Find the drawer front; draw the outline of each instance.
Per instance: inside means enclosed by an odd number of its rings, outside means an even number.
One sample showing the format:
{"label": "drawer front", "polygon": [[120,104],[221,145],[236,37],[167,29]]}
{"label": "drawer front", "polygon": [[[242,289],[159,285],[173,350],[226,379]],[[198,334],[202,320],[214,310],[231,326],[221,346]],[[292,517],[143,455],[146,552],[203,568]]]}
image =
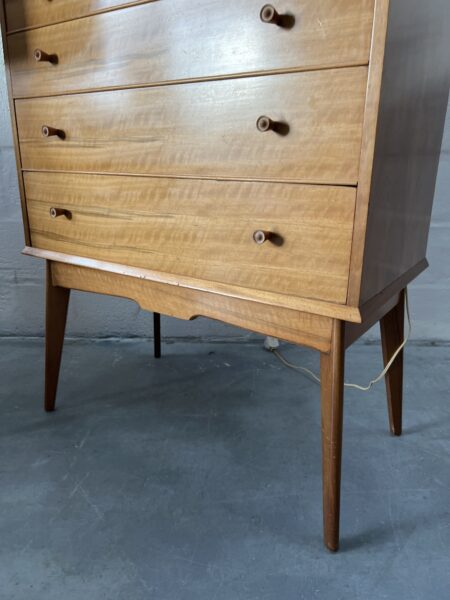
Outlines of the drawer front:
{"label": "drawer front", "polygon": [[[31,97],[107,87],[124,87],[186,79],[290,68],[313,68],[364,64],[368,63],[374,0],[283,0],[276,4],[281,14],[294,16],[296,22],[292,28],[284,28],[272,23],[264,23],[259,16],[264,0],[202,0],[160,0],[78,20],[11,35],[8,39],[11,61],[13,93],[15,97]],[[57,64],[34,60],[35,49],[57,56]]]}
{"label": "drawer front", "polygon": [[[254,289],[295,295],[342,303],[346,300],[356,190],[351,188],[248,182],[230,182],[94,175],[25,173],[25,183],[32,244],[38,248]],[[275,236],[259,246],[253,239],[253,233],[259,230],[271,232]],[[50,216],[51,207],[71,212],[71,220],[63,215],[56,218]]]}
{"label": "drawer front", "polygon": [[137,1],[115,0],[5,0],[5,4],[6,18],[8,31],[12,31],[32,27],[36,27],[78,18],[98,12],[126,5],[135,4]]}
{"label": "drawer front", "polygon": [[[162,175],[289,180],[315,183],[356,184],[360,151],[367,67],[148,88],[15,101],[23,169],[28,170],[47,170]],[[279,130],[262,132],[256,127],[260,116],[268,116]],[[42,135],[42,126],[49,126],[64,133],[64,139],[55,135],[48,137]]]}

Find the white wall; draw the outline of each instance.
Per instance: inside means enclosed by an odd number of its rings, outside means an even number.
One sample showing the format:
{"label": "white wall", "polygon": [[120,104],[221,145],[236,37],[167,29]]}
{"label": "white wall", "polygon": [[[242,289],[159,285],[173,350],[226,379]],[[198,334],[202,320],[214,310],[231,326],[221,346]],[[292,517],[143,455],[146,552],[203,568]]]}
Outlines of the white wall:
{"label": "white wall", "polygon": [[[19,198],[6,90],[4,64],[0,61],[0,335],[43,335],[44,279],[44,261],[21,256],[23,238]],[[428,340],[450,340],[450,143],[450,115],[449,111],[438,179],[428,255],[432,267],[411,286],[411,303],[414,321],[414,338]],[[68,335],[81,336],[151,336],[151,316],[130,301],[74,292],[72,297],[68,326]],[[232,327],[205,319],[188,322],[165,318],[163,322],[163,335],[171,337],[239,336],[248,334]],[[367,337],[376,337],[379,332],[374,328]]]}

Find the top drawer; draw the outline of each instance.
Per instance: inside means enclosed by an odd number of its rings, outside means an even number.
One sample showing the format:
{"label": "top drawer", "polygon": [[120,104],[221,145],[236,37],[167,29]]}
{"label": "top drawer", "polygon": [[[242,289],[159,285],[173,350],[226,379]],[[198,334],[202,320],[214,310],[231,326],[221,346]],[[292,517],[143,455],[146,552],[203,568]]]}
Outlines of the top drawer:
{"label": "top drawer", "polygon": [[[260,16],[263,0],[172,0],[152,2],[8,36],[13,92],[14,97],[32,97],[103,88],[136,86],[171,81],[293,68],[310,69],[368,63],[374,0],[280,0],[276,5],[280,15],[290,15],[295,23],[286,27],[263,22]],[[55,58],[54,62],[37,62],[33,56],[36,48]]]}
{"label": "top drawer", "polygon": [[8,31],[32,27],[36,27],[69,20],[81,17],[105,10],[130,4],[137,4],[136,0],[132,1],[120,0],[5,0],[5,4],[6,18]]}

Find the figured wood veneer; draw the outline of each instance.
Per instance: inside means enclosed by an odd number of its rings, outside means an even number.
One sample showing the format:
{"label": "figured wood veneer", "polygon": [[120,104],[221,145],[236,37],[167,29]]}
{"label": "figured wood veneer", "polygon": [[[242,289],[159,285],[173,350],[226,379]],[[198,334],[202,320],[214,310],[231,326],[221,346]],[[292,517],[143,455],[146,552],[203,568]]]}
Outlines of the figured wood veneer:
{"label": "figured wood veneer", "polygon": [[[293,68],[306,69],[368,64],[374,0],[281,0],[276,4],[280,13],[291,13],[298,18],[293,29],[285,29],[261,22],[260,11],[264,3],[259,0],[205,0],[200,3],[181,0],[159,0],[153,2],[47,27],[10,35],[8,39],[13,75],[13,93],[15,97],[48,95],[108,87],[125,87],[196,78],[215,77]],[[58,66],[36,64],[32,54],[35,47],[59,56]]]}
{"label": "figured wood veneer", "polygon": [[[182,85],[15,101],[23,169],[28,170],[50,170],[161,175],[200,176],[355,185],[357,180],[367,73],[366,67]],[[289,132],[286,136],[271,130],[262,134],[255,126],[258,117],[265,112],[275,121],[288,123]],[[42,123],[64,130],[65,139],[44,139],[41,134]]]}
{"label": "figured wood veneer", "polygon": [[135,301],[144,309],[155,311],[186,320],[191,320],[199,316],[222,320],[226,317],[228,323],[264,334],[270,334],[292,342],[309,346],[323,352],[330,351],[332,319],[330,318],[278,307],[219,294],[176,286],[172,286],[154,281],[79,266],[50,261],[52,266],[53,284],[65,288],[125,297]]}
{"label": "figured wood veneer", "polygon": [[5,7],[8,31],[12,31],[51,24],[78,18],[100,12],[131,5],[139,4],[153,0],[136,0],[132,1],[120,0],[5,0]]}
{"label": "figured wood veneer", "polygon": [[[39,248],[207,280],[231,284],[249,288],[344,303],[346,299],[356,190],[349,188],[190,180],[35,173],[24,173],[32,243]],[[262,247],[254,243],[253,234],[256,229],[270,230],[278,239],[268,240]],[[50,219],[50,208],[62,202],[71,215],[71,219]]]}

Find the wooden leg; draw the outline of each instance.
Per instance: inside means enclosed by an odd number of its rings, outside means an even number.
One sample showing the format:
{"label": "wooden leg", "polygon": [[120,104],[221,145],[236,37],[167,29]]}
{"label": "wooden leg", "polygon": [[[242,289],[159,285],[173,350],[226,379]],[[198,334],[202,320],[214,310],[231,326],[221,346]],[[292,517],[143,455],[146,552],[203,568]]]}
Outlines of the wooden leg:
{"label": "wooden leg", "polygon": [[54,411],[64,337],[68,306],[70,294],[70,290],[52,285],[51,261],[47,261],[46,282],[46,331],[45,354],[45,410],[49,412]]}
{"label": "wooden leg", "polygon": [[154,333],[154,354],[155,358],[161,358],[161,317],[160,313],[153,313]]}
{"label": "wooden leg", "polygon": [[[403,388],[403,350],[397,357],[385,377],[386,385],[390,430],[393,435],[400,436],[402,432],[402,410]],[[397,349],[402,343],[404,339],[405,295],[405,291],[402,291],[397,305],[387,314],[380,321],[381,337],[384,363],[386,367]]]}
{"label": "wooden leg", "polygon": [[322,450],[323,472],[323,507],[324,541],[327,548],[332,551],[337,551],[339,546],[340,491],[343,417],[344,377],[344,361],[345,357],[344,336],[344,323],[335,319],[333,326],[331,353],[327,354],[321,353],[321,401],[322,423]]}

